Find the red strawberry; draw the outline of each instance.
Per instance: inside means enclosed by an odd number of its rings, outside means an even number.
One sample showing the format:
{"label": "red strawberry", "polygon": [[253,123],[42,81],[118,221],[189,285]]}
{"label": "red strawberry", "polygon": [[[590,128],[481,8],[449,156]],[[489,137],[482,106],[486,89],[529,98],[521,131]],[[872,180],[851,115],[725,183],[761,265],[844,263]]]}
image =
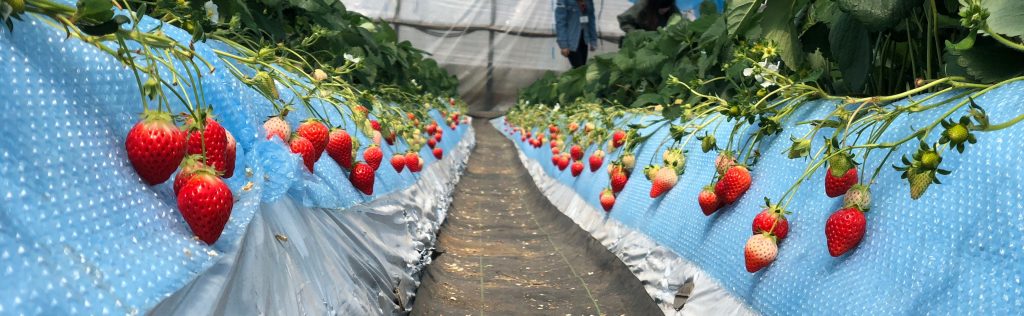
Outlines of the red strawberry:
{"label": "red strawberry", "polygon": [[785,216],[785,211],[779,207],[775,206],[771,206],[766,208],[761,212],[755,216],[752,225],[752,230],[754,234],[766,232],[772,233],[780,241],[786,238],[789,228],[788,221]]}
{"label": "red strawberry", "polygon": [[577,145],[573,145],[570,149],[570,152],[572,160],[578,160],[582,159],[583,155],[584,154],[581,146]]}
{"label": "red strawberry", "polygon": [[568,167],[570,160],[569,154],[566,153],[562,153],[559,158],[558,165],[559,170],[564,170]]}
{"label": "red strawberry", "polygon": [[195,172],[196,170],[209,167],[201,162],[201,156],[197,155],[191,155],[184,158],[181,163],[181,169],[175,177],[173,188],[176,196],[185,185]]}
{"label": "red strawberry", "polygon": [[825,182],[825,190],[828,197],[837,197],[846,193],[852,186],[858,182],[857,168],[853,167],[847,170],[845,174],[836,175],[831,167],[826,171]]}
{"label": "red strawberry", "polygon": [[834,257],[841,256],[858,245],[864,236],[866,228],[866,219],[863,213],[855,208],[845,208],[837,211],[830,216],[826,223],[825,230],[829,253]]}
{"label": "red strawberry", "polygon": [[407,166],[411,172],[418,172],[422,170],[423,162],[422,158],[415,152],[411,152],[406,153],[405,157],[405,161]]}
{"label": "red strawberry", "polygon": [[[436,147],[437,141],[433,138],[432,138],[427,141],[427,143],[428,147],[432,149]],[[531,142],[532,144],[532,141]]]}
{"label": "red strawberry", "polygon": [[370,120],[370,122],[372,129],[379,132],[380,130],[381,132],[381,127],[380,123],[376,120]]}
{"label": "red strawberry", "polygon": [[557,147],[552,147],[551,149],[552,155],[558,155],[560,152],[559,148]]}
{"label": "red strawberry", "polygon": [[571,168],[571,174],[575,177],[579,176],[582,172],[584,168],[584,166],[582,162],[577,160],[572,163]]}
{"label": "red strawberry", "polygon": [[570,133],[574,133],[579,127],[579,124],[575,122],[571,122],[568,126]]}
{"label": "red strawberry", "polygon": [[600,195],[600,203],[606,212],[610,212],[615,203],[615,197],[613,193],[610,189],[605,189]]}
{"label": "red strawberry", "polygon": [[709,216],[715,212],[721,207],[721,203],[718,198],[714,190],[714,185],[708,185],[699,193],[698,198],[698,203],[701,208],[703,213],[707,216]]}
{"label": "red strawberry", "polygon": [[185,133],[175,125],[169,113],[154,111],[145,111],[142,115],[142,120],[133,126],[126,137],[125,144],[128,157],[134,168],[141,178],[148,184],[153,185],[165,182],[174,172],[185,155],[186,151],[186,142]]}
{"label": "red strawberry", "polygon": [[449,126],[451,130],[456,130],[457,126],[458,125],[454,122],[449,125]]}
{"label": "red strawberry", "polygon": [[613,133],[612,138],[612,144],[614,148],[618,148],[622,146],[623,145],[625,140],[626,134],[623,130],[617,130]]}
{"label": "red strawberry", "polygon": [[774,237],[767,233],[763,233],[754,235],[748,239],[744,249],[745,263],[747,271],[753,273],[758,271],[772,263],[776,259],[778,252],[776,241]]}
{"label": "red strawberry", "polygon": [[726,171],[724,175],[716,185],[715,190],[716,193],[724,204],[732,204],[737,200],[749,189],[752,180],[749,172],[747,168],[743,166],[733,166]]}
{"label": "red strawberry", "polygon": [[343,129],[334,128],[330,133],[326,151],[331,158],[336,161],[337,164],[346,170],[350,170],[352,166],[352,137]]}
{"label": "red strawberry", "polygon": [[557,134],[559,130],[557,126],[553,124],[550,124],[549,127],[549,132],[552,134]]}
{"label": "red strawberry", "polygon": [[350,175],[350,182],[361,192],[366,195],[373,195],[374,176],[375,178],[374,169],[369,165],[362,162],[356,162]]}
{"label": "red strawberry", "polygon": [[230,216],[233,205],[233,195],[228,187],[216,174],[210,167],[198,169],[181,189],[177,196],[178,207],[181,214],[195,235],[201,240],[208,244],[214,244],[219,238]]}
{"label": "red strawberry", "polygon": [[554,166],[558,166],[561,156],[560,154],[553,154],[552,157],[552,163]]}
{"label": "red strawberry", "polygon": [[406,164],[406,160],[404,155],[398,154],[394,154],[390,160],[390,163],[397,173],[401,173],[404,168],[405,168]]}
{"label": "red strawberry", "polygon": [[237,142],[233,136],[229,131],[225,130],[227,142],[225,154],[225,160],[227,164],[226,169],[223,176],[225,178],[231,178],[235,169],[236,157]]}
{"label": "red strawberry", "polygon": [[611,179],[611,190],[615,193],[621,192],[626,184],[628,179],[624,172],[618,171],[620,172],[613,172]]}
{"label": "red strawberry", "polygon": [[329,131],[326,125],[315,119],[309,119],[300,124],[296,129],[296,133],[310,141],[313,145],[315,150],[314,153],[315,160],[319,160],[327,146],[329,139]]}
{"label": "red strawberry", "polygon": [[393,146],[396,139],[397,135],[395,131],[391,131],[385,139],[388,145]]}
{"label": "red strawberry", "polygon": [[678,181],[678,176],[673,168],[669,168],[661,168],[656,172],[654,177],[652,180],[652,185],[650,193],[650,198],[656,198],[671,190]]}
{"label": "red strawberry", "polygon": [[315,148],[311,142],[305,138],[294,133],[290,141],[290,149],[292,153],[298,154],[302,157],[303,163],[307,170],[312,173],[314,169],[315,159]]}
{"label": "red strawberry", "polygon": [[205,149],[206,164],[215,168],[216,171],[222,174],[226,172],[227,166],[226,152],[227,150],[227,138],[225,129],[218,123],[214,120],[207,117],[205,126],[199,126],[193,123],[189,134],[187,140],[186,150],[188,154],[203,154]]}
{"label": "red strawberry", "polygon": [[434,157],[437,159],[442,159],[443,155],[443,150],[440,148],[434,148],[432,152]]}
{"label": "red strawberry", "polygon": [[435,122],[433,122],[427,126],[425,130],[427,134],[434,134],[437,130],[437,123]]}
{"label": "red strawberry", "polygon": [[283,141],[288,143],[289,135],[291,131],[289,124],[282,117],[278,116],[272,116],[265,121],[263,125],[266,132],[266,139],[270,139],[275,136],[279,137]]}
{"label": "red strawberry", "polygon": [[383,153],[379,146],[374,145],[370,145],[363,153],[363,158],[370,167],[375,171],[379,168],[383,158]]}
{"label": "red strawberry", "polygon": [[590,171],[593,172],[600,168],[603,163],[604,153],[602,150],[598,149],[589,157],[589,161]]}

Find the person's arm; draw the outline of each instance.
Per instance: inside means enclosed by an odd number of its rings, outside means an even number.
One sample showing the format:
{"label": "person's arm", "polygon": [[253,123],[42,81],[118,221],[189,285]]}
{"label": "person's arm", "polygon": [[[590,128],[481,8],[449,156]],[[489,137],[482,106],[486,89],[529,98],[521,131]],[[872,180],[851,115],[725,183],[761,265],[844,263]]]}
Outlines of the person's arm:
{"label": "person's arm", "polygon": [[560,49],[564,50],[569,48],[568,28],[567,9],[562,0],[556,0],[555,15],[556,40]]}
{"label": "person's arm", "polygon": [[[597,22],[594,10],[589,8],[587,16],[590,22],[586,24],[590,32],[586,32],[589,34],[587,41],[589,45],[591,51],[595,51],[597,47],[598,41],[597,30],[596,26]],[[590,2],[589,7],[593,9],[593,5],[592,1],[587,1]]]}

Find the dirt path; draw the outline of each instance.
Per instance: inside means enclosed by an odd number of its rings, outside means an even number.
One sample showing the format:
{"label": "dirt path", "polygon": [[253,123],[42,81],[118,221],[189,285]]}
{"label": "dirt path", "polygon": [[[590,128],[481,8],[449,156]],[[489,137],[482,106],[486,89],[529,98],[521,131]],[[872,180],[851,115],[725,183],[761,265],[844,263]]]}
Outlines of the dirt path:
{"label": "dirt path", "polygon": [[478,142],[471,156],[469,165],[456,190],[454,201],[446,222],[440,229],[438,247],[440,254],[426,270],[413,307],[412,315],[599,315],[661,315],[660,311],[644,290],[641,284],[615,256],[551,205],[538,190],[518,159],[515,147],[484,119],[476,119],[474,123]]}

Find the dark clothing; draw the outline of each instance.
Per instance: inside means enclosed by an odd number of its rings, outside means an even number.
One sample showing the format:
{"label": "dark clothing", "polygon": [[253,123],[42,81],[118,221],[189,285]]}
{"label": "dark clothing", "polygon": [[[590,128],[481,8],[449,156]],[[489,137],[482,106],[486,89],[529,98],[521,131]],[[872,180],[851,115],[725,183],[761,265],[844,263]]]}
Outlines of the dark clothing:
{"label": "dark clothing", "polygon": [[573,68],[578,68],[586,64],[588,55],[588,46],[584,39],[581,35],[578,49],[575,51],[570,51],[568,58]]}
{"label": "dark clothing", "polygon": [[634,5],[621,14],[617,16],[621,29],[627,33],[637,30],[643,30],[654,31],[659,27],[666,26],[672,15],[680,13],[674,4],[669,4],[669,9],[663,14],[658,12],[658,8],[657,0],[637,0]]}

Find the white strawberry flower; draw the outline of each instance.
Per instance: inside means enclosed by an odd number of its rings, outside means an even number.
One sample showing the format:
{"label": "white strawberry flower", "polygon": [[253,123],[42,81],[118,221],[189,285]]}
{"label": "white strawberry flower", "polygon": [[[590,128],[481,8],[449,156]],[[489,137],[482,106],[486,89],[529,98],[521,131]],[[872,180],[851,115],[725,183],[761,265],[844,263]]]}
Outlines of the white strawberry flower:
{"label": "white strawberry flower", "polygon": [[358,57],[354,57],[354,56],[348,53],[344,53],[346,54],[343,54],[343,58],[347,61],[352,62],[350,63],[356,64],[360,63],[362,59]]}
{"label": "white strawberry flower", "polygon": [[218,7],[216,4],[211,1],[204,2],[204,8],[206,11],[207,16],[211,23],[216,24],[219,22],[219,18]]}
{"label": "white strawberry flower", "polygon": [[778,72],[780,62],[770,63],[766,60],[758,63],[757,64],[758,67],[752,67],[743,69],[743,75],[747,77],[753,76],[755,80],[759,82],[762,87],[766,88],[772,86],[777,84],[769,78],[763,77],[762,72],[766,69],[772,72]]}

